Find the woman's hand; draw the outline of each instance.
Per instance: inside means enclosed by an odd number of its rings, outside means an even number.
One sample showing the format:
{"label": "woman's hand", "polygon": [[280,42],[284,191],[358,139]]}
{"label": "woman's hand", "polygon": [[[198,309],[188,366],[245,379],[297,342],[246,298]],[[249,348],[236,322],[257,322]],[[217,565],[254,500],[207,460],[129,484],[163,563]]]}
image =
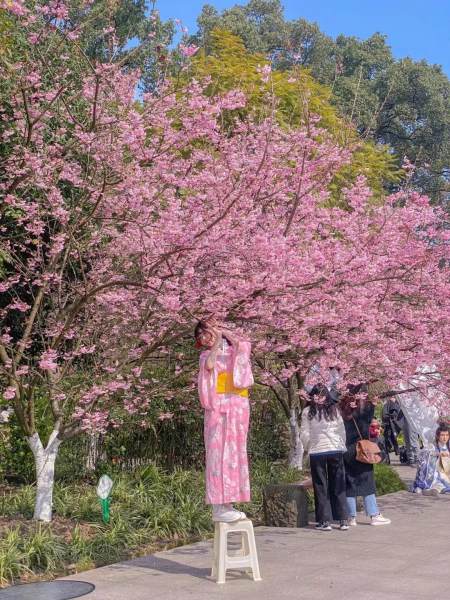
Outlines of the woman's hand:
{"label": "woman's hand", "polygon": [[233,346],[237,346],[240,340],[240,338],[237,334],[226,328],[222,327],[221,332],[223,337],[225,337]]}

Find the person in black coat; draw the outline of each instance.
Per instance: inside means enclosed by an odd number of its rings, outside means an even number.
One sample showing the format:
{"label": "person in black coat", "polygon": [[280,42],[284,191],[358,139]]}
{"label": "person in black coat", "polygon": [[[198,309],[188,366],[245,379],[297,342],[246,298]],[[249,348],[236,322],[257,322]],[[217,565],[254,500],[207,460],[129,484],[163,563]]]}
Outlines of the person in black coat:
{"label": "person in black coat", "polygon": [[404,420],[399,401],[394,399],[390,398],[383,404],[382,419],[384,431],[384,435],[386,446],[388,451],[393,451],[397,456],[399,453],[399,449],[397,437],[403,426]]}
{"label": "person in black coat", "polygon": [[358,495],[363,497],[366,513],[371,518],[371,525],[386,525],[391,522],[381,514],[377,505],[374,472],[374,468],[372,464],[363,463],[356,460],[356,444],[361,439],[369,439],[369,429],[371,421],[374,417],[375,405],[367,399],[367,387],[364,383],[356,386],[348,385],[348,393],[341,399],[341,407],[346,433],[346,441],[347,451],[344,455],[344,461],[346,473],[346,491],[350,525],[356,525],[356,499]]}

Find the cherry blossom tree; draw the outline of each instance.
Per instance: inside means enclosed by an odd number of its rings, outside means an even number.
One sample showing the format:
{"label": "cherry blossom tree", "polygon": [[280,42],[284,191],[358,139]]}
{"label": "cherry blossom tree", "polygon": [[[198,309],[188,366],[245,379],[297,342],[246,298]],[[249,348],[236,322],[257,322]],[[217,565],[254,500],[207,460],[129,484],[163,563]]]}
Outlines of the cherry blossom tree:
{"label": "cherry blossom tree", "polygon": [[291,423],[291,464],[301,466],[302,449],[299,441],[297,414],[305,397],[304,383],[330,385],[332,369],[339,368],[337,388],[343,391],[349,383],[382,382],[393,393],[402,389],[402,383],[408,381],[425,365],[434,365],[426,375],[415,381],[424,401],[433,402],[444,416],[449,412],[449,322],[445,315],[449,315],[449,234],[443,227],[444,215],[431,207],[427,198],[406,190],[388,197],[383,206],[370,207],[370,191],[362,180],[346,192],[351,211],[334,208],[324,210],[312,201],[299,207],[297,227],[290,237],[296,240],[296,255],[290,267],[286,265],[286,279],[280,282],[284,292],[278,295],[277,308],[258,346],[261,381],[273,389]]}
{"label": "cherry blossom tree", "polygon": [[[335,172],[352,157],[350,151],[338,146],[312,119],[308,126],[288,129],[277,124],[275,100],[268,95],[266,116],[237,118],[246,98],[238,89],[213,98],[205,93],[208,82],[193,81],[181,90],[170,80],[137,101],[136,92],[140,74],[113,63],[93,62],[83,51],[62,2],[52,2],[31,12],[20,1],[3,4],[14,11],[21,36],[20,59],[9,66],[11,92],[2,116],[3,170],[0,181],[0,255],[4,264],[0,282],[0,353],[3,396],[10,401],[35,458],[37,486],[35,519],[50,520],[55,462],[61,442],[87,431],[98,433],[119,425],[123,412],[144,414],[158,388],[147,376],[146,364],[191,329],[194,319],[211,313],[252,336],[263,383],[272,387],[295,376],[298,390],[312,366],[339,366],[346,382],[383,378],[390,382],[406,381],[420,364],[435,364],[443,387],[447,386],[449,325],[448,234],[441,226],[441,216],[424,197],[406,191],[387,198],[384,206],[372,206],[370,191],[361,179],[347,191],[348,209],[328,208],[329,184]],[[44,441],[34,425],[37,394],[46,398],[53,432]],[[295,441],[298,413],[288,410]],[[260,74],[265,84],[270,72]]]}
{"label": "cherry blossom tree", "polygon": [[[233,132],[221,130],[222,115],[242,107],[246,98],[237,90],[214,99],[208,98],[196,81],[181,93],[168,84],[136,101],[135,93],[140,73],[121,70],[120,64],[92,62],[78,42],[78,32],[71,28],[64,3],[56,2],[37,7],[33,14],[19,2],[5,5],[17,16],[22,45],[17,48],[21,59],[9,67],[11,91],[2,120],[4,148],[1,213],[1,254],[5,265],[1,285],[1,356],[5,399],[10,401],[36,460],[37,498],[34,518],[50,520],[55,461],[61,442],[85,431],[101,432],[110,424],[119,425],[121,408],[131,412],[145,411],[154,391],[141,366],[157,350],[179,337],[195,316],[209,311],[225,316],[239,314],[239,307],[256,299],[265,291],[263,282],[277,256],[272,237],[278,218],[269,208],[279,193],[281,202],[296,183],[295,153],[309,154],[308,182],[316,180],[347,158],[327,139],[318,144],[307,131],[285,132],[276,127],[272,118],[259,122],[236,122]],[[42,440],[35,424],[36,398],[39,393],[48,401],[53,428],[48,440]],[[293,163],[285,168],[292,152]]]}

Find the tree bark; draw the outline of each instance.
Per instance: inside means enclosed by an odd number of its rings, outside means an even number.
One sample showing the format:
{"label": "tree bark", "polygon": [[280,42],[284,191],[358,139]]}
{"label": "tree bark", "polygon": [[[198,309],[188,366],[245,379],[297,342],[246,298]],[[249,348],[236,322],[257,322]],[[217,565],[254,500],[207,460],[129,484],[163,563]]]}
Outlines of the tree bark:
{"label": "tree bark", "polygon": [[87,455],[85,467],[88,472],[92,472],[96,470],[101,448],[101,439],[100,434],[94,432],[90,432],[88,437],[87,450]]}
{"label": "tree bark", "polygon": [[34,514],[33,518],[40,521],[49,522],[52,520],[52,502],[54,485],[55,463],[61,441],[58,437],[58,430],[53,430],[50,436],[46,447],[44,448],[38,433],[35,433],[26,439],[33,453],[35,461],[36,479],[36,497]]}
{"label": "tree bark", "polygon": [[290,409],[289,425],[290,427],[290,441],[289,462],[289,466],[302,471],[303,465],[303,457],[304,451],[300,436],[300,427],[298,417],[298,409],[294,407]]}

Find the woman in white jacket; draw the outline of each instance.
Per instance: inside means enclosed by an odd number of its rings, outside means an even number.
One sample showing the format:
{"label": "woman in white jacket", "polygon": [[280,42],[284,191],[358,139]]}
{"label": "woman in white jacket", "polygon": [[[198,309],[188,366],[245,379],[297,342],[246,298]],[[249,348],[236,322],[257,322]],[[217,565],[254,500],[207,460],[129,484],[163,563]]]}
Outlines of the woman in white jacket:
{"label": "woman in white jacket", "polygon": [[301,439],[305,449],[309,454],[312,480],[314,492],[317,529],[323,531],[331,531],[330,520],[339,521],[339,529],[348,530],[348,513],[346,497],[346,485],[343,455],[346,450],[345,435],[345,426],[338,405],[329,394],[325,387],[314,394],[302,413],[301,434]]}

